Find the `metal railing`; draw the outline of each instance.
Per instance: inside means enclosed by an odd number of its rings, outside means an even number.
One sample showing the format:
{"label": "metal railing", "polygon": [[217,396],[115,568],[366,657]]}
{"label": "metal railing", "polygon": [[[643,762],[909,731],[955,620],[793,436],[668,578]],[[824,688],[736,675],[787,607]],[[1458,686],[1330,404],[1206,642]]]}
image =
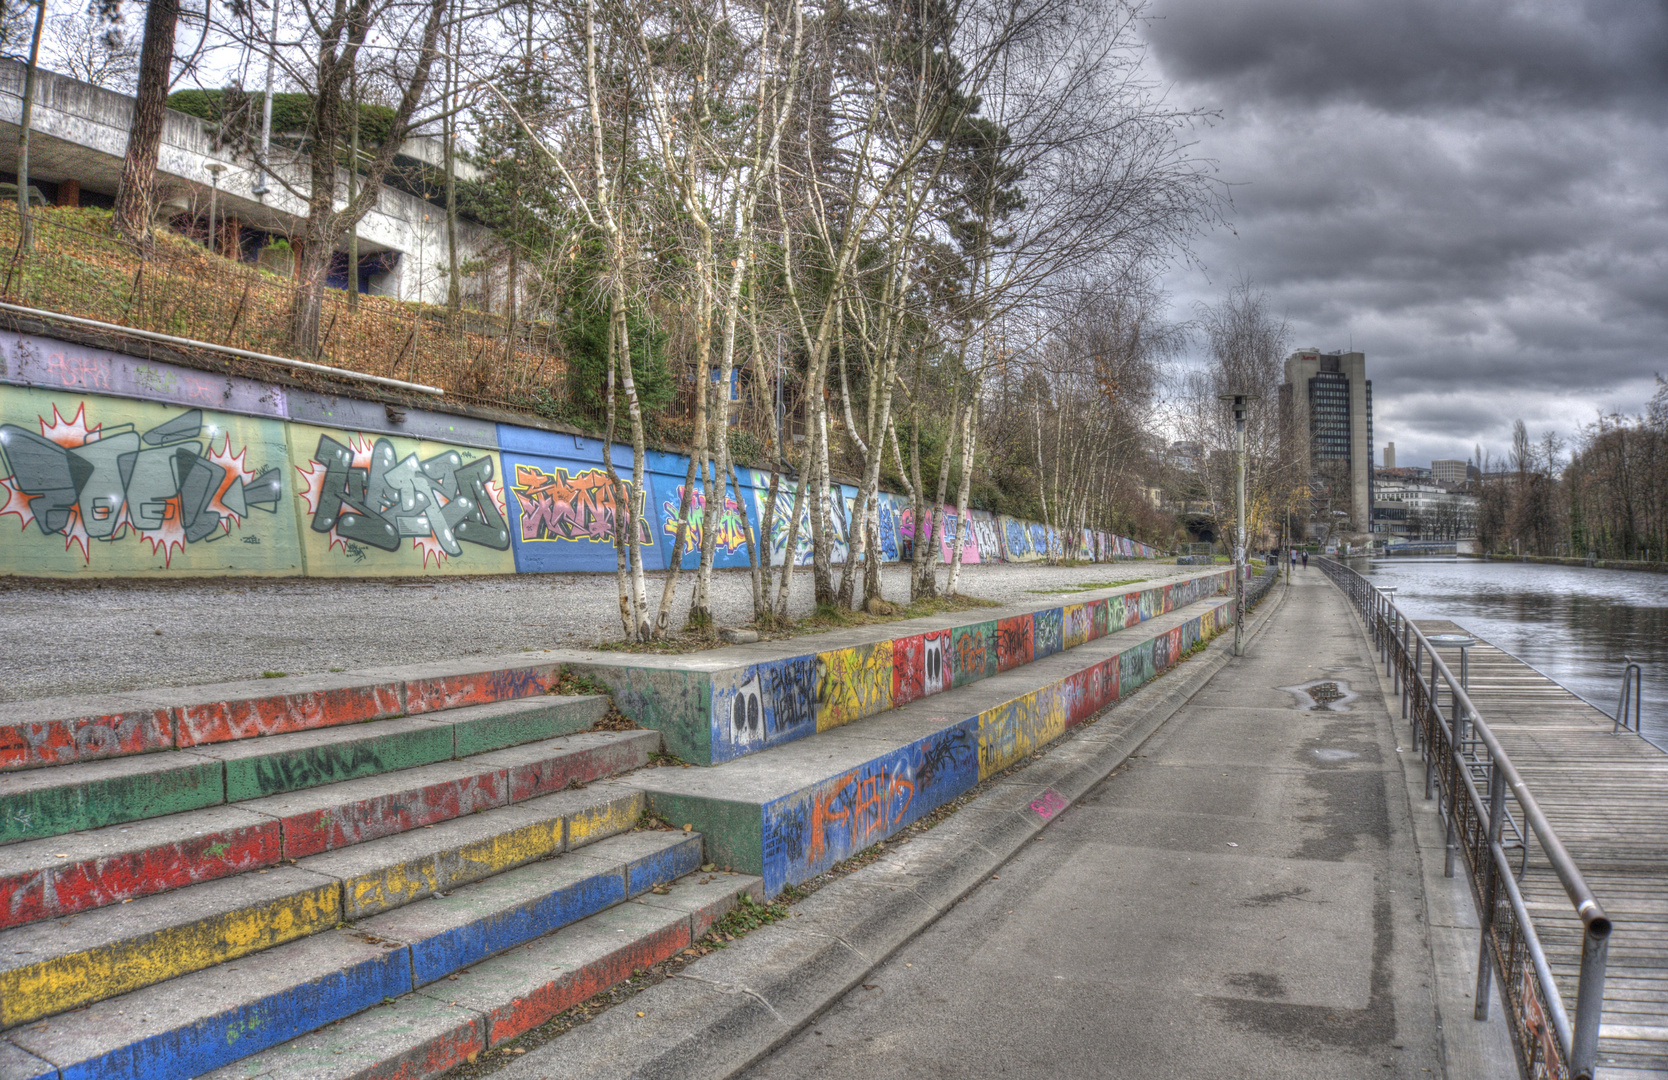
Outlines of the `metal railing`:
{"label": "metal railing", "polygon": [[[1613,734],[1620,731],[1631,731],[1637,734],[1642,734],[1641,723],[1642,670],[1639,664],[1624,657],[1626,664],[1622,677],[1622,684],[1617,708],[1614,718]],[[1629,717],[1631,711],[1631,724]]]}
{"label": "metal railing", "polygon": [[[1591,1080],[1596,1061],[1611,922],[1464,688],[1428,639],[1390,598],[1349,567],[1324,557],[1319,565],[1354,603],[1398,693],[1426,768],[1426,799],[1436,797],[1447,829],[1447,875],[1453,876],[1456,861],[1463,861],[1482,928],[1474,1016],[1487,1019],[1491,976],[1497,974],[1519,1066],[1527,1080]],[[1519,887],[1532,843],[1537,845],[1565,891],[1584,932],[1573,1020],[1558,988]],[[1506,851],[1522,849],[1515,874]]]}

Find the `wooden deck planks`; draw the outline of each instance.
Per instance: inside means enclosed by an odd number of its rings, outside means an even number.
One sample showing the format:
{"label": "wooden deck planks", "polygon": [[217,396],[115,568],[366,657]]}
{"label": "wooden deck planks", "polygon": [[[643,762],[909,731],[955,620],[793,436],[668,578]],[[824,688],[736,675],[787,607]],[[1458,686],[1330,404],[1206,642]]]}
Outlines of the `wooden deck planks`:
{"label": "wooden deck planks", "polygon": [[[1615,926],[1610,941],[1598,1075],[1639,1080],[1649,1076],[1668,1076],[1668,755],[1632,733],[1613,734],[1612,718],[1525,663],[1480,639],[1469,651],[1469,696],[1511,759]],[[1567,1006],[1574,1010],[1582,929],[1557,878],[1535,850],[1520,886]],[[1424,633],[1470,632],[1449,620],[1418,620]],[[1458,649],[1439,650],[1451,670],[1458,671]]]}

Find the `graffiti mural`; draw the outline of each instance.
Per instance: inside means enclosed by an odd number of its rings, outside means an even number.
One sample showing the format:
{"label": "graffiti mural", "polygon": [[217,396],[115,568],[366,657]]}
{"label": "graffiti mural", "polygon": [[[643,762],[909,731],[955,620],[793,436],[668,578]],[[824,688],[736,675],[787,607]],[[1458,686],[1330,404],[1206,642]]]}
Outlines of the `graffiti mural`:
{"label": "graffiti mural", "polygon": [[727,760],[772,745],[814,733],[817,728],[817,661],[815,656],[803,656],[746,667],[742,672],[714,675],[711,696],[712,762]]}
{"label": "graffiti mural", "polygon": [[1001,673],[1033,661],[1033,617],[1028,614],[1000,620],[997,625],[997,670]]}
{"label": "graffiti mural", "polygon": [[774,894],[787,884],[802,882],[855,853],[891,835],[973,785],[980,778],[975,719],[970,719],[941,729],[898,750],[765,806],[762,813],[763,869],[766,890]]}
{"label": "graffiti mural", "polygon": [[995,520],[987,511],[971,510],[973,537],[979,552],[981,562],[999,562],[1004,558]]}
{"label": "graffiti mural", "polygon": [[893,705],[898,706],[951,688],[950,635],[948,629],[900,638],[893,640]]}
{"label": "graffiti mural", "polygon": [[1006,768],[1064,733],[1067,725],[1063,698],[1058,686],[1048,686],[981,713],[978,717],[979,774],[981,780]]}
{"label": "graffiti mural", "polygon": [[[750,527],[739,502],[727,492],[725,496],[723,512],[718,515],[713,527],[715,532],[715,550],[719,555],[732,554],[746,549]],[[685,534],[685,546],[686,558],[692,556],[697,559],[703,540],[703,533],[707,525],[705,490],[697,485],[692,495],[690,509],[690,522]],[[678,484],[670,498],[661,504],[663,532],[667,538],[675,540],[679,522],[678,514],[682,504],[685,485]]]}
{"label": "graffiti mural", "polygon": [[106,399],[82,400],[60,408],[60,400],[39,392],[15,392],[6,398],[7,414],[18,422],[0,423],[0,518],[15,517],[29,543],[8,544],[0,569],[18,573],[186,571],[298,572],[293,520],[277,513],[284,492],[281,469],[262,461],[282,453],[281,428],[274,422]]}
{"label": "graffiti mural", "polygon": [[1093,635],[1092,609],[1090,604],[1073,604],[1062,607],[1063,633],[1063,644],[1065,648],[1074,648],[1088,642]]}
{"label": "graffiti mural", "polygon": [[1119,667],[1117,659],[1113,658],[1071,675],[1063,688],[1063,707],[1068,725],[1076,725],[1119,699],[1118,677]]}
{"label": "graffiti mural", "polygon": [[886,710],[892,706],[893,648],[891,641],[816,654],[817,687],[817,727],[819,731]]}
{"label": "graffiti mural", "polygon": [[969,626],[953,628],[951,650],[953,686],[959,687],[995,674],[997,670],[997,623],[993,620]]}
{"label": "graffiti mural", "polygon": [[877,512],[882,562],[899,562],[900,554],[898,527],[894,506],[894,497],[887,493],[878,493],[877,498]]}
{"label": "graffiti mural", "polygon": [[[309,533],[310,572],[322,574],[381,574],[402,570],[471,573],[509,572],[513,567],[503,490],[494,455],[432,443],[320,431],[309,457],[295,462],[297,493]],[[301,448],[310,430],[291,425],[291,452],[297,458],[310,452]]]}
{"label": "graffiti mural", "polygon": [[[617,513],[616,494],[604,468],[598,468],[569,471],[561,466],[548,473],[532,465],[515,464],[513,491],[519,508],[518,535],[520,542],[561,541],[582,541],[614,545]],[[637,519],[638,544],[653,544],[641,507],[642,500],[639,496]]]}
{"label": "graffiti mural", "polygon": [[1062,609],[1056,608],[1037,612],[1033,614],[1034,635],[1033,658],[1039,659],[1061,651],[1063,647],[1063,614]]}

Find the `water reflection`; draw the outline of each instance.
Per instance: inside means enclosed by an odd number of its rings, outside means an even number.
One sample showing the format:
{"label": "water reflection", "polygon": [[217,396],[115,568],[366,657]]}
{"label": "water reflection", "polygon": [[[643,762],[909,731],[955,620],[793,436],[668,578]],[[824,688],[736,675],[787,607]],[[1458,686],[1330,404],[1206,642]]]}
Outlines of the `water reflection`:
{"label": "water reflection", "polygon": [[1540,669],[1555,680],[1612,714],[1615,710],[1625,654],[1643,667],[1642,726],[1660,745],[1668,741],[1668,575],[1530,564],[1444,559],[1392,558],[1351,563],[1377,585],[1397,587],[1397,604],[1412,618],[1447,618]]}

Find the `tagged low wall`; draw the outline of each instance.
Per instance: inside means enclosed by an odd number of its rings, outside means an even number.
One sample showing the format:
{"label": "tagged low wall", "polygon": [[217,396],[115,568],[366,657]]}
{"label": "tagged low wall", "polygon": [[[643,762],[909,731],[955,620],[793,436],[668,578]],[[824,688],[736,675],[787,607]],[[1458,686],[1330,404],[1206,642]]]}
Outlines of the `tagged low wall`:
{"label": "tagged low wall", "polygon": [[[317,393],[126,356],[45,337],[0,332],[0,574],[29,576],[240,575],[342,577],[612,570],[616,532],[631,534],[650,569],[665,569],[671,557],[687,461],[683,455],[650,452],[644,491],[633,508],[618,508],[607,479],[600,439]],[[1058,529],[974,510],[966,529],[951,510],[938,538],[927,521],[918,530],[908,500],[882,492],[879,505],[881,558],[908,561],[917,542],[936,543],[947,562],[960,542],[964,562],[1035,561],[1049,556],[1098,561],[1155,556],[1156,549],[1105,533]],[[685,567],[695,567],[703,530],[715,529],[716,566],[749,566],[748,547],[769,497],[770,472],[738,468],[739,484],[716,512],[695,493]],[[829,496],[836,562],[844,562],[856,488],[843,485]],[[783,564],[795,484],[779,484],[776,525],[768,543],[773,564]],[[812,561],[808,505],[792,557],[799,566]],[[630,474],[630,448],[612,446],[615,468]]]}

